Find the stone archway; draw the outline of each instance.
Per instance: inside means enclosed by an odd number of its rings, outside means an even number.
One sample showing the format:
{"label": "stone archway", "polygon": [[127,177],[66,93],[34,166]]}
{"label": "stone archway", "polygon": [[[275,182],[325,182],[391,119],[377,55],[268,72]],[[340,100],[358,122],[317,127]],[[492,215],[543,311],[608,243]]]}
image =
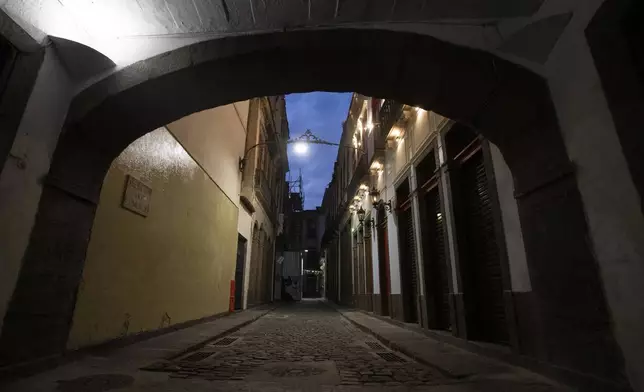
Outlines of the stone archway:
{"label": "stone archway", "polygon": [[[642,129],[644,125],[644,119],[641,114],[644,107],[644,48],[642,44],[644,37],[644,3],[636,0],[610,0],[604,2],[595,14],[584,32],[614,125],[620,148],[624,156],[630,177],[637,192],[640,211],[644,211],[644,133]],[[617,338],[629,344],[622,344],[623,353],[629,360],[628,371],[634,391],[644,388],[644,379],[640,365],[644,360],[644,341],[641,336],[641,329],[637,325],[644,320],[644,307],[636,290],[640,287],[644,269],[640,256],[634,264],[620,263],[615,267],[627,270],[629,278],[618,279],[621,295],[610,292],[607,296],[612,306]],[[636,232],[636,242],[643,245],[644,233],[640,230]],[[615,231],[624,236],[624,232]]]}
{"label": "stone archway", "polygon": [[[615,347],[595,261],[586,238],[587,229],[574,171],[566,152],[545,81],[529,71],[485,53],[448,44],[426,36],[388,31],[339,29],[231,37],[199,43],[134,64],[102,80],[78,95],[73,101],[41,196],[37,218],[16,288],[4,322],[0,345],[3,364],[61,353],[65,347],[88,242],[104,175],[113,159],[130,143],[149,131],[194,112],[256,96],[313,91],[356,91],[366,95],[391,98],[432,110],[476,128],[499,147],[512,171],[533,289],[542,358],[566,367],[613,378],[619,373],[620,354]],[[574,326],[585,325],[582,332]]]}

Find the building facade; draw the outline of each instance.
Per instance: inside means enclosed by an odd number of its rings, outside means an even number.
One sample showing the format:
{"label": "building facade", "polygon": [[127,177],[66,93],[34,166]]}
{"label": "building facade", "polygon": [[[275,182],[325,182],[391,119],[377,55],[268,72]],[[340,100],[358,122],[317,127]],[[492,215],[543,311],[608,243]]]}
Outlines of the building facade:
{"label": "building facade", "polygon": [[[644,301],[644,263],[644,175],[642,129],[644,98],[641,21],[644,13],[639,0],[516,1],[510,7],[504,2],[472,2],[456,7],[453,2],[398,1],[396,8],[370,1],[366,13],[328,1],[318,9],[305,2],[271,2],[265,18],[244,13],[238,23],[227,23],[229,33],[194,37],[193,14],[178,15],[176,25],[169,6],[152,22],[127,2],[93,2],[86,18],[76,15],[86,4],[50,1],[2,3],[0,33],[9,44],[1,44],[2,130],[0,138],[0,245],[3,269],[0,275],[0,297],[3,319],[0,353],[10,361],[59,354],[66,340],[103,179],[111,163],[129,144],[147,132],[205,108],[277,92],[326,91],[363,91],[381,97],[395,97],[477,125],[479,130],[498,145],[512,171],[528,263],[531,293],[545,316],[534,322],[548,337],[545,349],[548,358],[567,368],[576,368],[644,391]],[[441,24],[418,25],[442,17]],[[364,29],[347,29],[347,24],[364,25]],[[511,283],[521,281],[511,269]],[[138,39],[119,39],[137,32]],[[411,17],[420,23],[399,23]],[[274,26],[299,26],[284,31]],[[603,361],[611,357],[614,367]]]}
{"label": "building facade", "polygon": [[326,217],[326,229],[322,242],[327,278],[327,297],[331,300],[407,323],[414,323],[431,331],[444,331],[464,341],[490,343],[511,348],[514,353],[546,361],[546,355],[540,349],[544,337],[535,321],[539,316],[531,294],[531,285],[511,174],[498,149],[470,128],[434,113],[395,102],[354,94],[346,120],[333,176],[324,196],[323,207]]}
{"label": "building facade", "polygon": [[287,239],[287,250],[293,252],[298,252],[301,259],[302,297],[316,298],[322,296],[324,285],[324,278],[323,271],[321,267],[321,258],[320,247],[322,236],[324,232],[324,217],[321,207],[311,210],[292,211],[287,220],[287,226],[285,231]]}
{"label": "building facade", "polygon": [[[288,133],[284,101],[282,96],[252,99],[194,113],[144,135],[129,145],[112,163],[104,179],[83,272],[83,284],[78,288],[71,329],[65,346],[69,349],[77,349],[132,335],[168,328],[230,311],[232,306],[238,309],[272,300],[270,293],[274,260],[273,245],[283,198],[280,194],[286,166],[285,143]],[[244,160],[244,171],[240,170],[240,159],[259,136],[275,145],[272,151],[258,152],[256,147]]]}
{"label": "building facade", "polygon": [[271,301],[274,294],[276,242],[281,230],[280,216],[282,216],[285,199],[285,175],[288,170],[288,161],[286,151],[286,142],[289,138],[289,132],[284,95],[252,99],[249,111],[249,124],[246,142],[246,156],[242,164],[243,177],[240,197],[247,216],[252,216],[248,246],[250,253],[247,267],[252,273],[244,274],[245,284],[244,307],[256,305]]}

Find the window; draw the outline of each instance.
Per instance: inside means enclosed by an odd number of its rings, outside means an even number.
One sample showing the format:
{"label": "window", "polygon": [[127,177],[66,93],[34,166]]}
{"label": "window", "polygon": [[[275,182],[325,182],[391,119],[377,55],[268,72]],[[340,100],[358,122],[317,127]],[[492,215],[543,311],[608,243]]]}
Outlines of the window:
{"label": "window", "polygon": [[311,239],[315,239],[317,236],[317,230],[316,223],[315,219],[310,219],[308,220],[307,221],[307,238]]}

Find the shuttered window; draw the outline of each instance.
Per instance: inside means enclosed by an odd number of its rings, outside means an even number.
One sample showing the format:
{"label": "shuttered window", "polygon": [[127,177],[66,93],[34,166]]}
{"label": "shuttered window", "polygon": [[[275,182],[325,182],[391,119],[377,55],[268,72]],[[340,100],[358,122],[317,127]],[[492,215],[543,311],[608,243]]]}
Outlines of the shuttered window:
{"label": "shuttered window", "polygon": [[465,185],[463,193],[467,224],[468,262],[471,271],[472,283],[475,287],[476,297],[471,298],[477,315],[475,318],[485,322],[479,324],[481,329],[481,334],[484,339],[499,342],[507,342],[506,324],[502,285],[502,276],[498,246],[496,241],[492,205],[488,188],[488,183],[482,154],[480,151],[462,166],[462,180]]}
{"label": "shuttered window", "polygon": [[[365,223],[364,233],[365,233],[364,241],[365,251],[365,258],[366,280],[366,290],[365,288],[367,294],[373,294],[373,271],[372,248],[372,234],[373,236],[371,225],[370,223]],[[371,217],[369,216],[365,222],[370,222]]]}
{"label": "shuttered window", "polygon": [[459,258],[463,287],[468,335],[471,339],[508,344],[508,335],[503,296],[503,288],[501,262],[496,236],[491,196],[480,140],[475,139],[456,156],[455,169],[452,173],[453,194],[455,205],[457,240],[459,248]]}
{"label": "shuttered window", "polygon": [[429,327],[435,329],[451,329],[449,303],[449,273],[448,262],[445,249],[445,232],[439,188],[439,173],[434,150],[430,150],[428,154],[418,165],[416,169],[418,182],[420,186],[421,238],[425,291],[425,295]]}
{"label": "shuttered window", "polygon": [[386,211],[384,207],[380,206],[377,211],[377,233],[378,255],[379,278],[380,288],[381,311],[382,315],[389,316],[390,277],[389,266],[389,257],[388,236]]}
{"label": "shuttered window", "polygon": [[413,323],[418,322],[417,307],[418,287],[417,266],[415,241],[412,208],[411,195],[409,191],[409,184],[406,180],[396,191],[398,204],[398,216],[400,247],[400,257],[403,301],[405,321]]}
{"label": "shuttered window", "polygon": [[427,303],[430,327],[440,329],[450,329],[449,292],[449,272],[445,248],[445,236],[444,222],[438,185],[435,181],[424,193],[423,199],[425,210],[423,233],[424,238],[423,259]]}

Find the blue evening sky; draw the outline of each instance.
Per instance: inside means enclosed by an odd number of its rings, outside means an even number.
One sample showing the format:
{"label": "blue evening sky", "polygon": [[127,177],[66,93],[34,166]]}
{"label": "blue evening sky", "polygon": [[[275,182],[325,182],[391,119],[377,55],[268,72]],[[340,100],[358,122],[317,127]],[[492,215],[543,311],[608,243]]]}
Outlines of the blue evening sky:
{"label": "blue evening sky", "polygon": [[[346,118],[351,96],[351,93],[333,93],[316,92],[303,94],[291,94],[286,97],[286,107],[291,138],[297,137],[309,129],[319,138],[335,143],[339,142],[342,131],[342,123]],[[325,189],[332,176],[334,162],[337,156],[337,147],[321,145],[310,145],[307,156],[299,156],[292,151],[293,146],[289,145],[288,151],[291,181],[296,179],[300,169],[302,170],[303,184],[305,200],[304,209],[313,209],[321,204]]]}

